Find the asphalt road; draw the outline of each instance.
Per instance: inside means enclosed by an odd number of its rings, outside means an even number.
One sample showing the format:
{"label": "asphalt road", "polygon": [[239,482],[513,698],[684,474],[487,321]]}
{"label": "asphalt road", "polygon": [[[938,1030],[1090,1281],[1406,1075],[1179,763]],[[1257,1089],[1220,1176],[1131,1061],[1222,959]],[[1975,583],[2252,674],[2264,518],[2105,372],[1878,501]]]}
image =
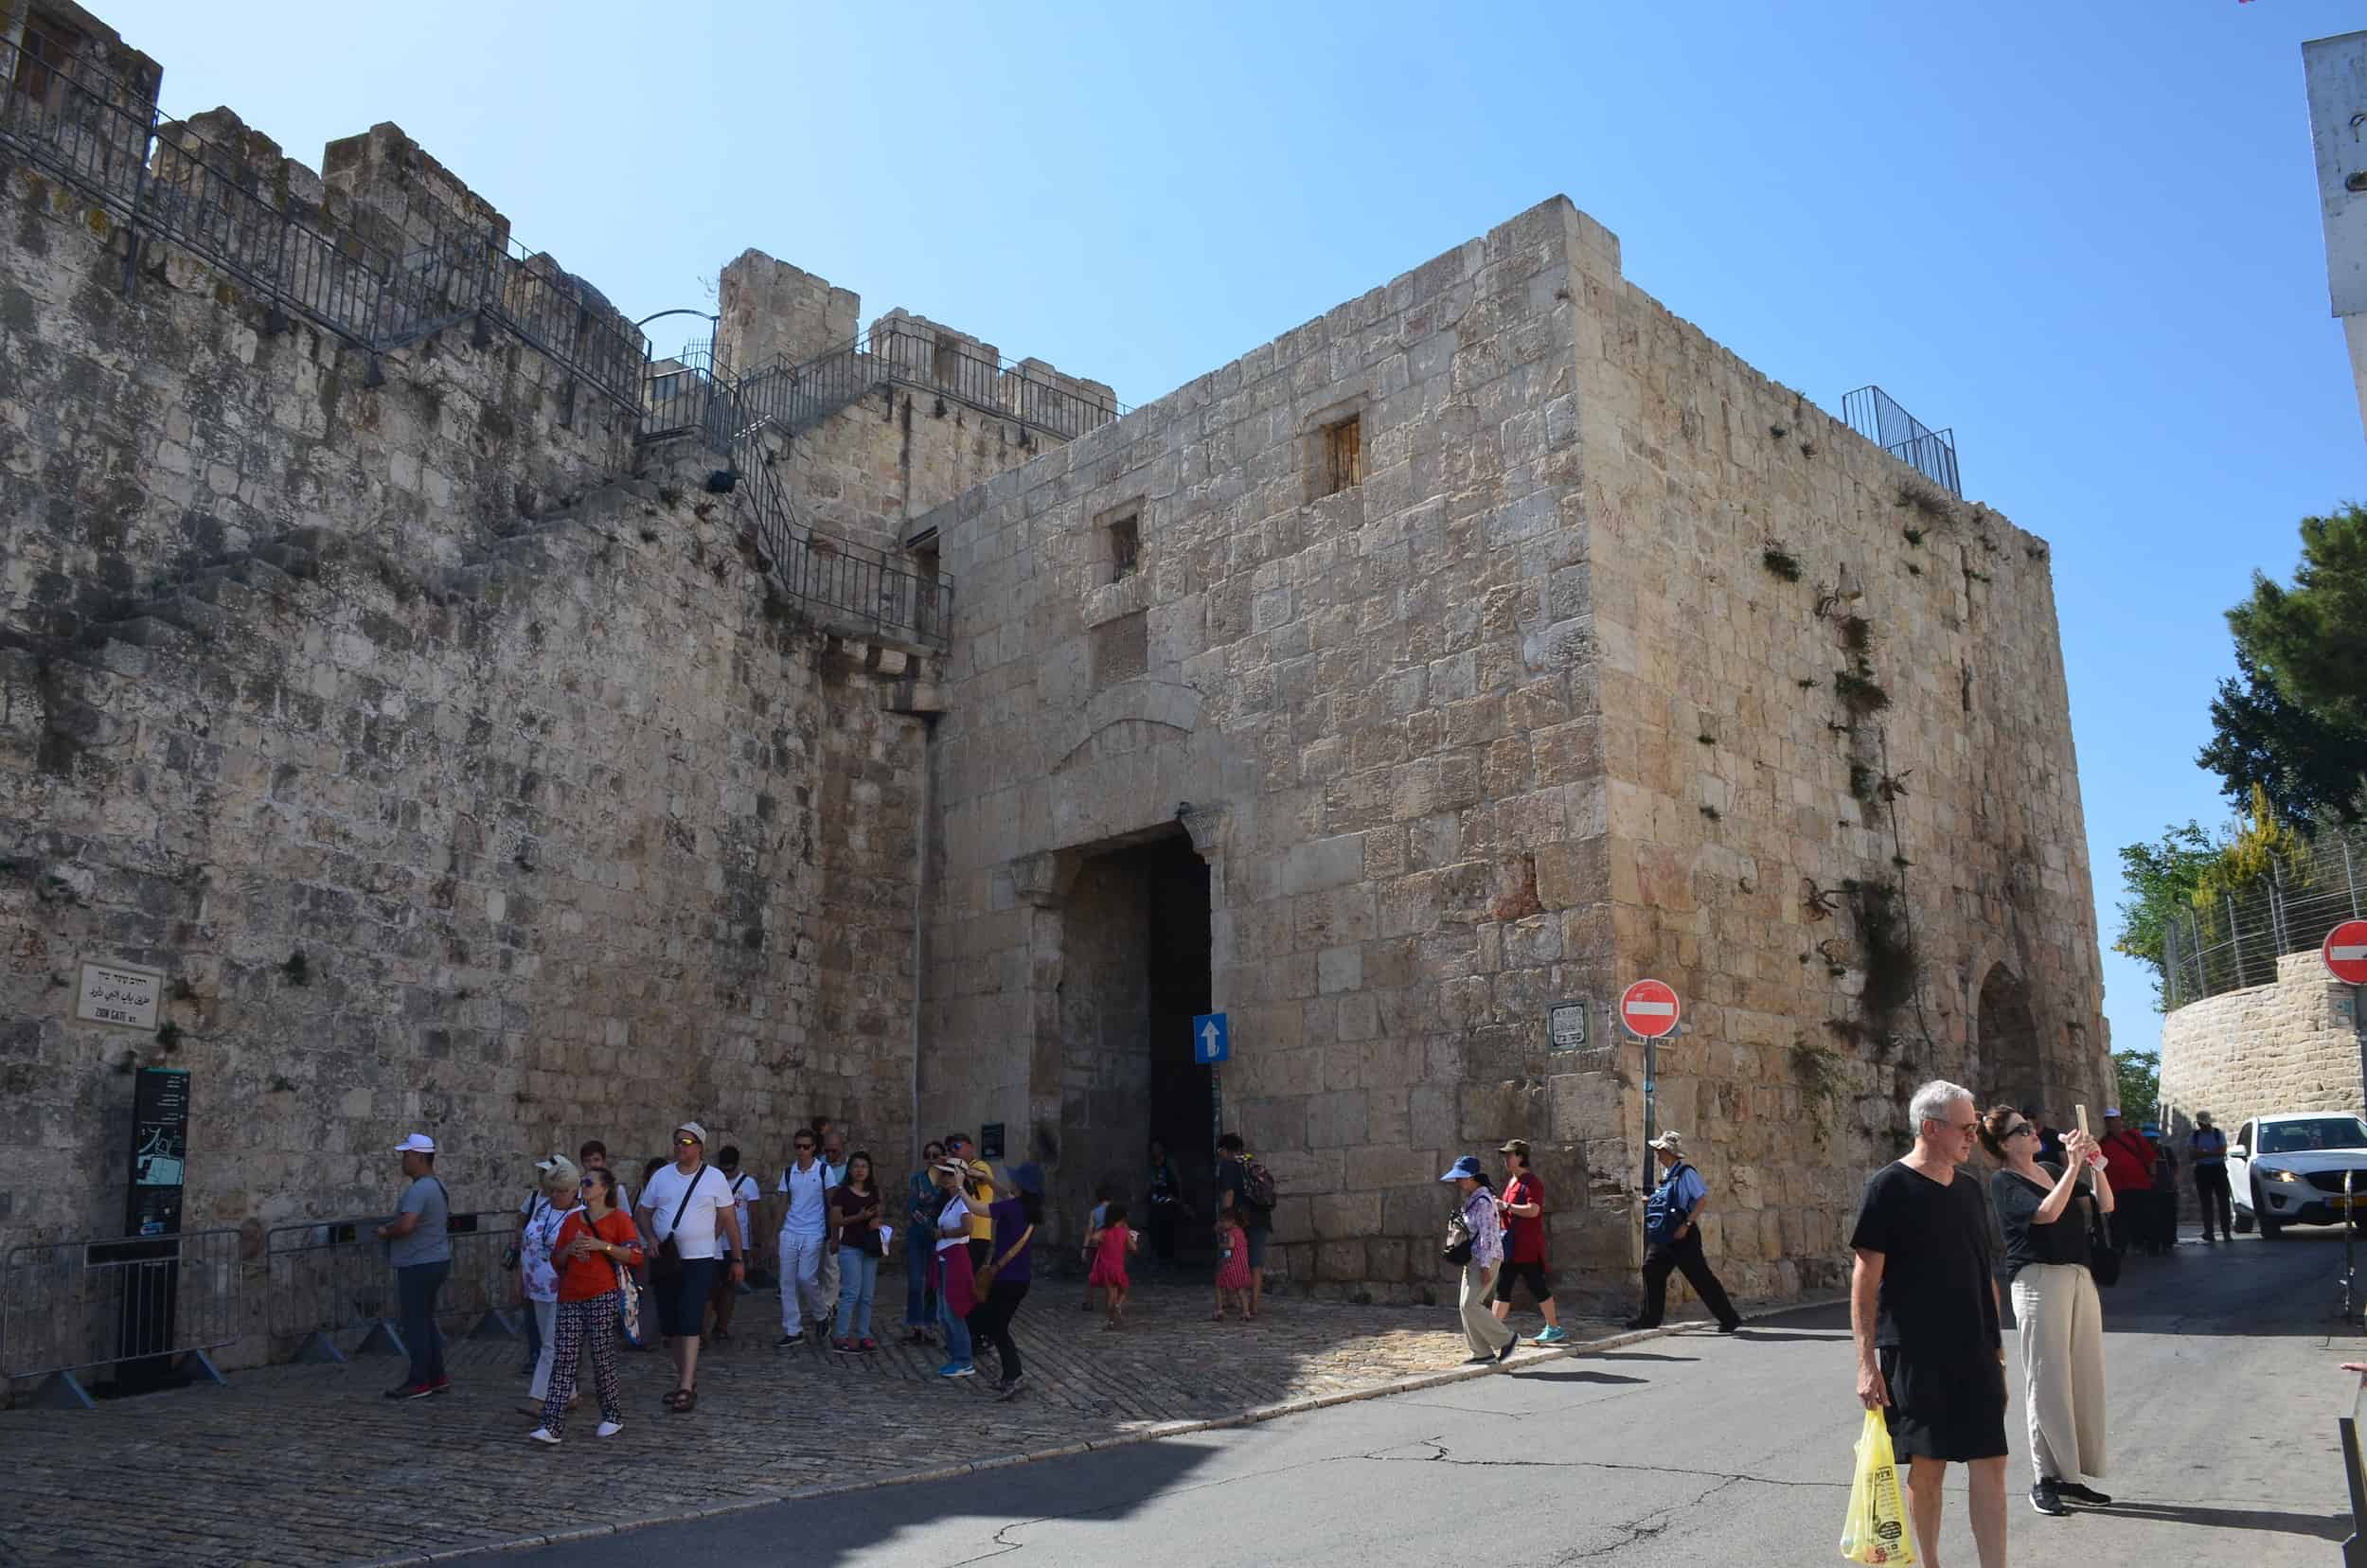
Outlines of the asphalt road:
{"label": "asphalt road", "polygon": [[[1844,1311],[1824,1309],[1757,1322],[1731,1340],[1694,1329],[1600,1355],[1541,1362],[1534,1369],[1270,1422],[917,1486],[891,1487],[532,1552],[471,1559],[483,1564],[647,1568],[651,1561],[945,1568],[991,1561],[1012,1568],[1106,1568],[1109,1564],[1333,1562],[1674,1565],[1834,1563],[1859,1422]],[[2333,1316],[2343,1249],[2339,1234],[2297,1229],[2276,1243],[2183,1244],[2168,1259],[2136,1259],[2106,1300],[2112,1506],[2056,1519],[2032,1512],[2019,1395],[2013,1410],[2011,1560],[2134,1568],[2213,1561],[2266,1568],[2337,1564],[2349,1513],[2335,1424],[2358,1389],[2335,1364],[2367,1352],[2367,1342]],[[1943,1564],[1973,1564],[1960,1470],[1951,1484]],[[521,1510],[551,1528],[566,1519],[567,1472],[555,1463],[553,1485]],[[926,1463],[927,1432],[914,1432],[914,1463]]]}

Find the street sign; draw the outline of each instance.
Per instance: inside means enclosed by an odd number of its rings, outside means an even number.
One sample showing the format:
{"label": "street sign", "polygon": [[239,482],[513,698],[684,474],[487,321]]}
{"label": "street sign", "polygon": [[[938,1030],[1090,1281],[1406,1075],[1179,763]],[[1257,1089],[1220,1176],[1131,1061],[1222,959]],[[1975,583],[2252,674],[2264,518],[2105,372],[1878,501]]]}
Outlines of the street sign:
{"label": "street sign", "polygon": [[1646,1039],[1658,1039],[1676,1029],[1680,1014],[1679,999],[1673,989],[1657,980],[1646,979],[1635,982],[1623,992],[1619,1007],[1620,1018],[1633,1033]]}
{"label": "street sign", "polygon": [[2337,980],[2355,985],[2367,984],[2367,920],[2354,919],[2338,924],[2327,935],[2322,947],[2322,958],[2327,970]]}
{"label": "street sign", "polygon": [[1548,1010],[1549,1033],[1549,1049],[1557,1052],[1581,1049],[1587,1042],[1587,1014],[1590,1005],[1586,1000],[1580,999],[1552,1003]]}
{"label": "street sign", "polygon": [[1192,1024],[1195,1062],[1204,1064],[1219,1063],[1230,1060],[1229,1027],[1226,1013],[1219,1012],[1194,1016]]}

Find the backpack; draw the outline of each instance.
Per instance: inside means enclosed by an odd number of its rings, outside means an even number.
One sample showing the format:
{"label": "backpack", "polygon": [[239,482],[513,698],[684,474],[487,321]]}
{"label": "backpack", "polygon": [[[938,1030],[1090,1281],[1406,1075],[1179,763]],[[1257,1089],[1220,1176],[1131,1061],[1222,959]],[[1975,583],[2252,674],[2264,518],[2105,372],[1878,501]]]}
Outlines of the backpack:
{"label": "backpack", "polygon": [[1245,1155],[1241,1187],[1241,1198],[1250,1207],[1270,1212],[1275,1207],[1278,1195],[1277,1185],[1268,1168],[1258,1160]]}

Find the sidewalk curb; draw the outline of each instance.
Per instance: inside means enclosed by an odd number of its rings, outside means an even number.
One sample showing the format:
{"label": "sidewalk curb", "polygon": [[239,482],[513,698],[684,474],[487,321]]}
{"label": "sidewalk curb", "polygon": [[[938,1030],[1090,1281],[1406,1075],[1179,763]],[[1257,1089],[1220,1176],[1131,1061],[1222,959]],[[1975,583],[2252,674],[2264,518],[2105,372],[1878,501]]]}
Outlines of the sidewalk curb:
{"label": "sidewalk curb", "polygon": [[[1462,1366],[1407,1377],[1367,1387],[1308,1396],[1213,1417],[1171,1421],[1027,1452],[999,1455],[853,1481],[804,1487],[776,1494],[552,1532],[482,1541],[465,1546],[373,1559],[353,1568],[414,1568],[483,1555],[564,1544],[693,1520],[717,1518],[785,1504],[827,1499],[892,1487],[928,1484],[992,1470],[1134,1446],[1205,1432],[1241,1428],[1320,1410],[1489,1378],[1556,1360],[1613,1350],[1706,1325],[1688,1322],[1646,1329],[1623,1330],[1593,1340],[1545,1347],[1522,1345],[1525,1354],[1502,1364]],[[1744,1315],[1745,1323],[1846,1303],[1847,1296],[1783,1304]]]}

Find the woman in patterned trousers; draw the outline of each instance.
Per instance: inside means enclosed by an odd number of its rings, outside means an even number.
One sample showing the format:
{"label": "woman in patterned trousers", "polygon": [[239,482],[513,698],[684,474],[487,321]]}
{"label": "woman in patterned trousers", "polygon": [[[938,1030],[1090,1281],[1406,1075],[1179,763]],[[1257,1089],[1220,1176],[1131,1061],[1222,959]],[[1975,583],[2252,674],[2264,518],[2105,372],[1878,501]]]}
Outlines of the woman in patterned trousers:
{"label": "woman in patterned trousers", "polygon": [[588,1347],[593,1362],[595,1388],[602,1417],[595,1435],[610,1438],[622,1429],[617,1361],[617,1326],[622,1271],[640,1265],[643,1254],[632,1220],[614,1206],[614,1178],[606,1169],[585,1170],[579,1190],[584,1207],[568,1216],[551,1251],[561,1271],[554,1327],[555,1353],[541,1425],[528,1435],[535,1441],[555,1446],[563,1440],[567,1403],[576,1389],[579,1358]]}

